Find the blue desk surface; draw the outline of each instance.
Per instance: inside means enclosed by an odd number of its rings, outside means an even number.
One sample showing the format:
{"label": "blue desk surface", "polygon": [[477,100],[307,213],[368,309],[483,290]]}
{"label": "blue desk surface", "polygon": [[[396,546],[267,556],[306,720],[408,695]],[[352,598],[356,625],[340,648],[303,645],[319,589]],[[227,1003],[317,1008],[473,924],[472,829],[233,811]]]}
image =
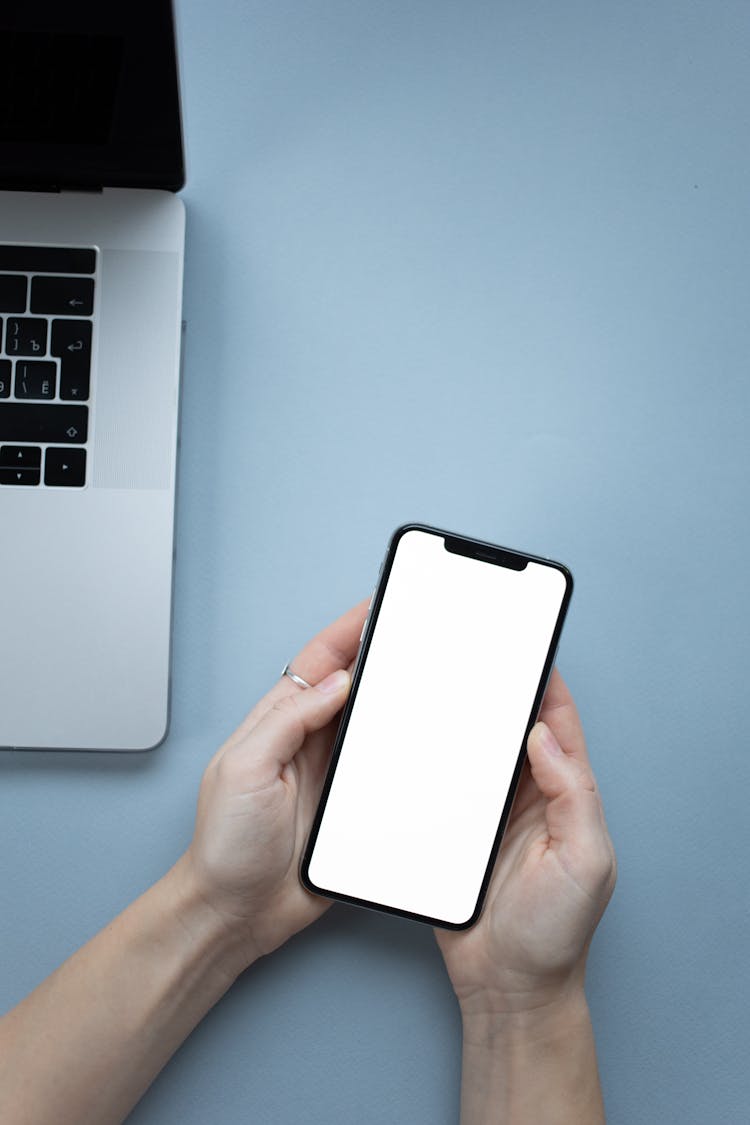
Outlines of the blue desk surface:
{"label": "blue desk surface", "polygon": [[[206,760],[305,639],[371,588],[388,533],[401,521],[415,518],[565,560],[578,583],[559,659],[581,708],[620,863],[619,888],[592,947],[588,986],[611,1122],[740,1122],[750,1099],[747,1063],[748,662],[749,175],[750,17],[744,2],[452,2],[177,0],[188,155],[185,365],[178,517],[172,729],[161,750],[133,758],[7,754],[0,759],[0,1003],[11,1005],[168,867],[190,838],[196,789]],[[430,929],[339,907],[277,954],[248,972],[194,1033],[132,1114],[138,1125],[226,1123],[448,1125],[458,1117],[461,1025]]]}

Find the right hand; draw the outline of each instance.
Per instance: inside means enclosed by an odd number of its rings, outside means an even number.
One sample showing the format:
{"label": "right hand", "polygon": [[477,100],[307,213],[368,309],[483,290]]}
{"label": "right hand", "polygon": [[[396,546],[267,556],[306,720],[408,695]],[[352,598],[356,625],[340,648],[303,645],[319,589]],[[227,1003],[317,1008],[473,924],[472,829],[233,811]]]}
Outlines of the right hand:
{"label": "right hand", "polygon": [[474,927],[466,931],[434,931],[464,1015],[506,1014],[537,1009],[554,1002],[567,992],[582,990],[586,956],[591,938],[613,892],[616,878],[616,861],[575,704],[557,669],[551,676],[537,723],[528,738],[528,758],[495,866],[483,914]]}

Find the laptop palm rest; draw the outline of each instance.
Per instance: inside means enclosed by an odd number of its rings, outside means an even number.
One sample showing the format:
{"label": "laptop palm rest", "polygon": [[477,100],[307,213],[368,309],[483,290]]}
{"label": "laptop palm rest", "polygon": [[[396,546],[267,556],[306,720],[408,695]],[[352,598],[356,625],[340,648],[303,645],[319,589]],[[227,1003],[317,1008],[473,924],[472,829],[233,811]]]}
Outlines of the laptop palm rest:
{"label": "laptop palm rest", "polygon": [[173,537],[174,475],[179,374],[181,255],[173,251],[101,250],[101,304],[95,339],[91,484],[83,489],[2,490],[2,583],[0,587],[0,683],[13,683],[13,692],[3,692],[2,746],[132,750],[151,748],[162,740],[167,728]]}

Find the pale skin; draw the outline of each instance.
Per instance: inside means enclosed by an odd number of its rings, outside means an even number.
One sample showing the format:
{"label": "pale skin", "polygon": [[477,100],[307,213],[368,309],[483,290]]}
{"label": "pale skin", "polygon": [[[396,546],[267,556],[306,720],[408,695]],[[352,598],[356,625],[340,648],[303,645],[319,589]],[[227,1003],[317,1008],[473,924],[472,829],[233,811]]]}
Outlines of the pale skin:
{"label": "pale skin", "polygon": [[[0,1020],[0,1103],[4,1125],[112,1125],[123,1120],[177,1048],[242,971],[321,916],[331,903],[307,893],[298,880],[299,859],[312,821],[367,608],[363,601],[318,635],[293,660],[294,670],[314,687],[304,691],[285,677],[262,699],[211,760],[202,779],[193,841],[169,872]],[[593,1125],[604,1121],[593,1036],[583,987],[586,957],[591,938],[615,885],[615,860],[575,706],[559,674],[554,672],[528,746],[529,758],[491,883],[486,907],[476,927],[464,932],[435,931],[460,1006],[464,1031],[461,1123],[467,1125],[511,1122],[515,1125]]]}

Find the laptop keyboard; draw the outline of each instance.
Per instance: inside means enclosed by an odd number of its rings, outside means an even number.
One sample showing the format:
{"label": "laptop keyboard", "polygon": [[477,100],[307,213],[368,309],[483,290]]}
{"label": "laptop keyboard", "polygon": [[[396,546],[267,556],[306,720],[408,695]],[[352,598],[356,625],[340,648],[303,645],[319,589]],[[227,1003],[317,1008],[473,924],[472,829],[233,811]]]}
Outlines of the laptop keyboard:
{"label": "laptop keyboard", "polygon": [[86,443],[88,438],[92,328],[97,253],[94,249],[6,245],[0,245],[0,486],[83,487],[86,481]]}

